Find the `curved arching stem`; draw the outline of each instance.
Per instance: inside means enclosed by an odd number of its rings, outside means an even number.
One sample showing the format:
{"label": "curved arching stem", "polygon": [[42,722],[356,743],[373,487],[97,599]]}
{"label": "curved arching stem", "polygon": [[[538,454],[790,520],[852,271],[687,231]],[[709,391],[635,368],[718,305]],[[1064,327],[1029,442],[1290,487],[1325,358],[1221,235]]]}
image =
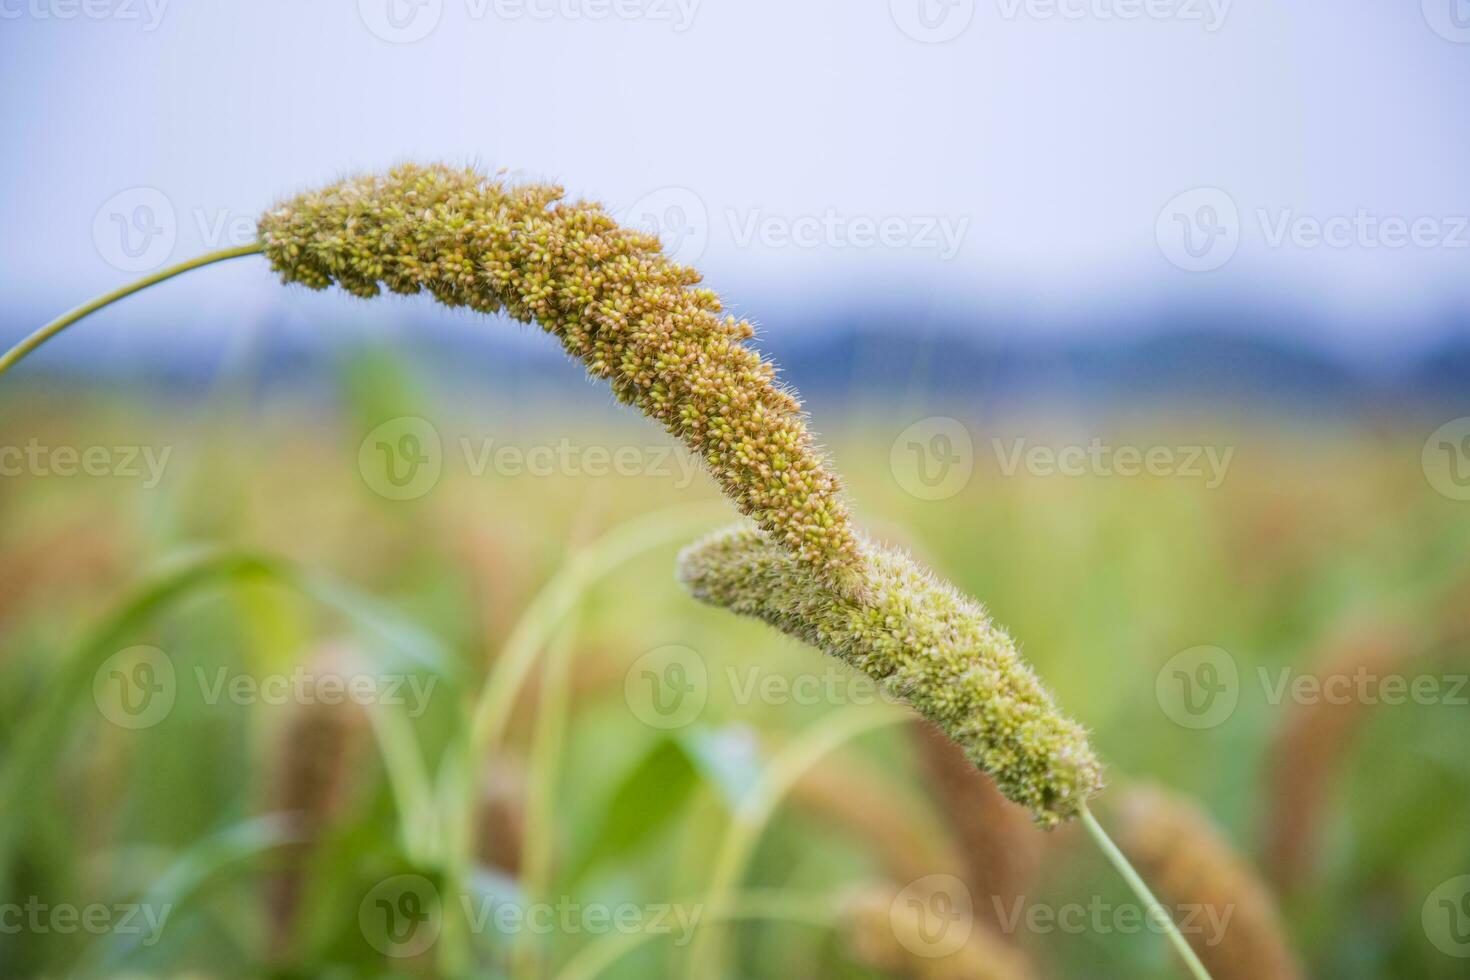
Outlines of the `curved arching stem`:
{"label": "curved arching stem", "polygon": [[50,322],[22,340],[0,356],[0,376],[57,334],[88,315],[132,294],[191,270],[230,259],[260,253],[263,247],[258,243],[208,253],[159,271],[104,295],[71,310]]}
{"label": "curved arching stem", "polygon": [[1199,980],[1211,980],[1210,974],[1193,949],[1185,939],[1170,913],[1157,899],[1131,863],[1097,820],[1085,803],[1081,811],[1080,819],[1088,833],[1105,857],[1144,904],[1146,912],[1163,932],[1189,970],[1191,976]]}

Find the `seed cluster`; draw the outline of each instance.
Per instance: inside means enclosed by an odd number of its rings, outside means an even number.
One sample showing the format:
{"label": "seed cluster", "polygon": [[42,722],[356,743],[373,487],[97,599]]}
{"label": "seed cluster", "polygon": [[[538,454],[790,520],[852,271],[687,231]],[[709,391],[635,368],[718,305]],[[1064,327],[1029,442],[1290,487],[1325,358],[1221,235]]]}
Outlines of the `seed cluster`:
{"label": "seed cluster", "polygon": [[1087,798],[1101,788],[1101,769],[1082,728],[1059,713],[1051,696],[1021,658],[1011,638],[990,620],[984,609],[900,553],[866,545],[863,567],[864,585],[858,597],[835,593],[754,528],[742,527],[717,534],[688,548],[680,558],[680,578],[696,598],[737,613],[754,616],[837,657],[873,678],[939,727],[964,749],[971,762],[992,775],[1005,796],[1030,810],[1038,822],[1048,827],[1077,814]]}
{"label": "seed cluster", "polygon": [[836,478],[814,446],[796,396],[776,382],[774,367],[746,344],[754,332],[750,322],[723,315],[721,301],[694,270],[669,261],[656,237],[622,227],[596,203],[562,202],[562,188],[538,184],[512,185],[470,169],[405,165],[384,176],[356,177],[282,203],[258,222],[262,250],[284,280],[323,290],[334,283],[360,297],[427,291],[445,305],[537,322],[595,377],[608,380],[618,398],[657,420],[703,459],[723,490],[745,514],[828,583],[845,591],[853,587],[860,554]]}
{"label": "seed cluster", "polygon": [[596,203],[564,202],[561,188],[538,184],[513,185],[470,169],[406,165],[385,175],[349,179],[278,205],[258,222],[261,248],[284,280],[321,290],[335,284],[360,297],[428,292],[444,304],[538,323],[622,399],[657,420],[702,458],[728,497],[756,524],[699,544],[681,558],[681,575],[697,598],[763,619],[834,654],[883,683],[956,741],[974,764],[993,775],[1000,790],[1048,826],[1075,815],[1101,784],[1100,768],[1080,727],[1060,714],[1007,635],[991,623],[984,610],[904,557],[867,544],[852,527],[836,478],[815,449],[795,394],[777,384],[774,367],[746,344],[754,335],[751,323],[723,314],[720,301],[693,270],[668,260],[656,237],[622,227]]}

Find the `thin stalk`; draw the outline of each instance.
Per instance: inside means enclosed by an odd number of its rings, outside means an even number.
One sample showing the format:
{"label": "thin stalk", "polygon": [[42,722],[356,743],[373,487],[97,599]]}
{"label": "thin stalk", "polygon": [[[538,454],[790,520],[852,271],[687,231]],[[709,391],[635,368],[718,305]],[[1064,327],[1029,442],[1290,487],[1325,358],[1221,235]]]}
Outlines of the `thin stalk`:
{"label": "thin stalk", "polygon": [[1195,980],[1212,980],[1208,971],[1184,938],[1168,911],[1156,898],[1131,863],[1084,804],[1081,811],[1081,821],[1103,854],[1120,874],[1147,909],[1149,914],[1161,926],[1169,940],[1186,964]]}
{"label": "thin stalk", "polygon": [[405,851],[414,862],[426,864],[433,860],[438,829],[435,825],[433,790],[418,738],[407,716],[386,705],[378,704],[369,715],[391,793],[399,815],[400,831]]}
{"label": "thin stalk", "polygon": [[[557,825],[556,796],[557,782],[567,729],[571,673],[579,615],[575,609],[566,615],[561,628],[543,655],[543,676],[532,744],[521,865],[521,888],[528,904],[546,900],[551,885],[555,830]],[[542,975],[544,965],[535,930],[521,930],[515,952],[515,976],[531,980]]]}
{"label": "thin stalk", "polygon": [[37,330],[0,356],[0,376],[36,349],[66,328],[92,313],[128,296],[188,271],[225,260],[260,253],[263,248],[258,242],[247,245],[208,253],[159,271],[104,295],[71,310]]}
{"label": "thin stalk", "polygon": [[[711,521],[727,512],[724,505],[698,504],[676,507],[635,518],[611,530],[572,556],[540,591],[518,620],[478,695],[464,740],[444,757],[438,777],[438,800],[446,831],[447,874],[451,893],[462,894],[471,873],[473,839],[471,826],[478,797],[478,781],[496,744],[503,735],[518,694],[540,654],[549,647],[566,619],[599,580],[645,552],[683,540],[708,528]],[[441,956],[448,974],[462,973],[468,961],[463,922],[446,915]]]}
{"label": "thin stalk", "polygon": [[[441,793],[455,793],[457,799],[467,804],[476,796],[468,787],[474,786],[498,740],[503,734],[516,698],[539,653],[547,647],[566,616],[597,581],[639,555],[705,530],[724,506],[701,504],[676,507],[629,520],[575,554],[546,584],[520,618],[485,681],[472,712],[467,739],[462,752],[441,769]],[[446,813],[458,814],[450,843],[459,868],[468,869],[472,811],[464,805],[457,810],[446,807]]]}
{"label": "thin stalk", "polygon": [[686,539],[689,535],[707,530],[711,521],[728,512],[726,505],[698,504],[678,506],[636,518],[615,528],[572,557],[535,598],[516,625],[485,682],[473,712],[469,740],[471,764],[481,764],[504,730],[521,684],[564,617],[592,584],[640,554]]}
{"label": "thin stalk", "polygon": [[[884,711],[860,706],[829,714],[804,731],[774,759],[735,812],[731,825],[716,854],[709,886],[706,892],[707,904],[716,908],[723,907],[735,893],[765,829],[779,806],[795,784],[813,767],[845,744],[864,734],[889,725],[905,722],[911,717],[906,711]],[[718,966],[723,951],[716,931],[706,930],[698,935],[689,953],[687,975],[693,980],[708,980],[724,975]]]}

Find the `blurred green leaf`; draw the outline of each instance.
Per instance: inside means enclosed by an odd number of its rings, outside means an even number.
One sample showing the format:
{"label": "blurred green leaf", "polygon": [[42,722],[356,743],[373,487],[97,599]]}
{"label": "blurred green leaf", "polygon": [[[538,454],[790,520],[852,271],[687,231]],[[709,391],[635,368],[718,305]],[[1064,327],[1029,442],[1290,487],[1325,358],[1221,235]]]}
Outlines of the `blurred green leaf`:
{"label": "blurred green leaf", "polygon": [[759,742],[753,729],[744,725],[734,725],[718,729],[696,727],[678,731],[676,739],[703,779],[716,789],[724,803],[732,810],[738,809],[757,786],[763,770]]}
{"label": "blurred green leaf", "polygon": [[[138,905],[153,916],[160,926],[187,913],[206,888],[231,873],[253,870],[255,859],[268,851],[300,839],[283,816],[271,815],[241,821],[199,841],[181,854],[160,877],[144,890],[137,900]],[[111,932],[108,941],[83,959],[88,966],[95,962],[98,973],[112,976],[148,938],[142,931]],[[91,973],[90,967],[77,972]]]}
{"label": "blurred green leaf", "polygon": [[700,780],[696,764],[683,744],[675,738],[663,737],[636,763],[618,785],[602,811],[602,819],[592,840],[583,853],[571,863],[566,880],[570,883],[578,882],[597,865],[614,861],[635,851],[669,825]]}

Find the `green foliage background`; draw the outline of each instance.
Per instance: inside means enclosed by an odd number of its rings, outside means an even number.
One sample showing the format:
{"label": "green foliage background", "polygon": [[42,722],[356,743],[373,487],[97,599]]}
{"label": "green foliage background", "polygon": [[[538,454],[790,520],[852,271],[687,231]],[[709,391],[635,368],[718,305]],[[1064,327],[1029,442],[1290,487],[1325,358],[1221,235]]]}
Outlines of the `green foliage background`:
{"label": "green foliage background", "polygon": [[[675,545],[656,546],[581,593],[561,642],[564,670],[533,669],[488,765],[531,796],[525,848],[543,862],[536,882],[484,863],[458,870],[445,861],[434,818],[472,805],[393,776],[389,756],[434,777],[455,757],[482,683],[532,601],[575,552],[626,520],[705,500],[711,529],[720,525],[718,497],[702,477],[685,489],[667,475],[471,474],[458,442],[679,449],[628,412],[571,413],[550,400],[514,403],[435,393],[394,355],[375,349],[344,358],[331,398],[260,394],[236,378],[189,402],[9,379],[0,394],[0,445],[170,447],[169,468],[156,489],[121,477],[7,476],[0,480],[0,888],[5,903],[169,903],[172,915],[157,945],[46,930],[0,931],[0,976],[309,976],[562,975],[580,954],[616,939],[585,929],[509,934],[490,928],[446,937],[418,958],[384,957],[363,934],[358,906],[380,881],[407,873],[493,901],[649,906],[708,898],[713,863],[735,816],[783,753],[842,712],[892,713],[814,651],[686,598],[672,579]],[[975,475],[961,494],[938,502],[905,494],[888,466],[895,433],[936,406],[814,420],[846,477],[859,520],[983,600],[1012,631],[1068,712],[1091,727],[1113,783],[1096,808],[1105,824],[1116,792],[1145,779],[1197,798],[1246,856],[1262,855],[1274,741],[1293,708],[1266,698],[1257,670],[1309,671],[1346,638],[1387,623],[1405,634],[1407,676],[1467,673],[1470,507],[1433,492],[1419,467],[1423,427],[1406,420],[1365,425],[1171,413],[1111,422],[1114,443],[1235,446],[1234,463],[1218,490],[1191,479],[1004,475],[978,425]],[[1340,978],[1463,976],[1464,964],[1433,947],[1420,921],[1424,900],[1439,883],[1470,871],[1470,710],[1458,704],[1371,706],[1341,749],[1314,869],[1283,902],[1289,934],[1313,975]],[[877,846],[793,797],[776,806],[740,883],[770,905],[770,918],[710,928],[713,955],[727,977],[882,977],[856,955],[842,921],[843,898],[884,877]],[[360,728],[337,807],[306,845],[277,807],[287,756],[311,752],[290,734],[301,705],[210,703],[192,682],[196,669],[264,677],[344,647],[374,670],[434,679],[424,714]],[[1007,936],[1045,977],[1180,975],[1160,936],[1104,930],[1027,932]],[[951,832],[917,767],[906,727],[879,723],[819,763],[863,780],[926,836]],[[1229,650],[1243,676],[1239,706],[1223,724],[1203,731],[1178,726],[1159,708],[1154,682],[1170,656],[1200,644]],[[358,464],[365,434],[400,415],[429,418],[444,439],[444,474],[432,491],[406,502],[375,495]],[[91,689],[97,663],[136,644],[163,649],[179,670],[178,700],[162,723],[138,732],[110,724]],[[670,644],[692,649],[708,668],[709,702],[690,725],[661,731],[632,709],[627,677],[644,654]],[[1073,827],[1049,835],[1028,904],[1128,903],[1123,886]],[[615,961],[605,977],[676,976],[692,969],[692,949],[662,936]],[[750,680],[818,678],[818,698],[740,697]],[[995,435],[1044,442],[1063,422],[1033,415],[995,423]],[[299,867],[300,900],[281,938],[273,880]],[[782,899],[822,914],[783,921]]]}

